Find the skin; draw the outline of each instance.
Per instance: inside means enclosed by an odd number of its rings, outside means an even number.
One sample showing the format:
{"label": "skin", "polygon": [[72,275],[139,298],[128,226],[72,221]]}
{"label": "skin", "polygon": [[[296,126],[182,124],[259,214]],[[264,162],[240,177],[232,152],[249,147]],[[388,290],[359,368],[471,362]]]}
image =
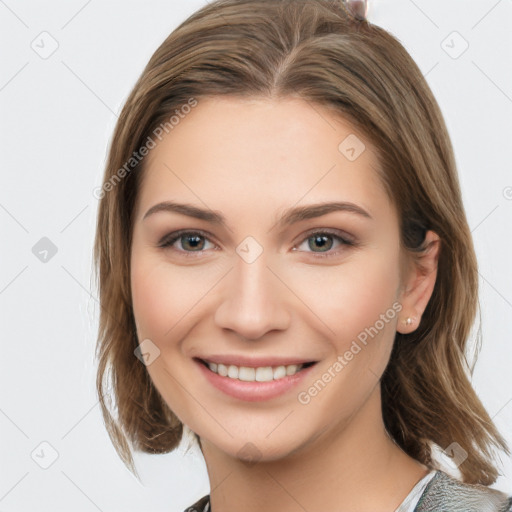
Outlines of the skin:
{"label": "skin", "polygon": [[[210,481],[212,509],[217,512],[251,511],[394,511],[418,480],[427,473],[427,468],[405,454],[386,433],[381,414],[380,378],[388,362],[396,330],[403,333],[415,331],[434,288],[440,238],[429,230],[430,249],[419,260],[428,271],[424,274],[400,249],[398,216],[377,176],[378,158],[370,143],[342,118],[298,98],[276,99],[202,98],[196,107],[151,151],[136,206],[131,257],[131,288],[139,340],[150,339],[161,352],[147,369],[157,389],[180,420],[200,436]],[[318,361],[304,385],[272,400],[252,403],[229,397],[209,384],[192,359],[195,355],[230,354],[300,357]],[[402,308],[307,405],[296,398],[324,374],[359,335],[397,302]],[[275,223],[284,209],[329,201],[351,201],[370,213],[371,220],[342,210],[282,227]],[[173,212],[159,212],[142,218],[154,204],[172,200],[219,212],[226,218],[226,227]],[[207,232],[198,251],[181,238],[168,248],[158,247],[163,237],[182,228]],[[311,236],[325,228],[356,240],[357,246],[344,245],[334,237],[327,239],[329,257],[318,257],[324,253]],[[352,162],[337,148],[350,133],[365,143],[365,150]],[[256,260],[248,264],[235,249],[249,235],[264,249]],[[408,316],[415,319],[409,327],[403,322]]]}

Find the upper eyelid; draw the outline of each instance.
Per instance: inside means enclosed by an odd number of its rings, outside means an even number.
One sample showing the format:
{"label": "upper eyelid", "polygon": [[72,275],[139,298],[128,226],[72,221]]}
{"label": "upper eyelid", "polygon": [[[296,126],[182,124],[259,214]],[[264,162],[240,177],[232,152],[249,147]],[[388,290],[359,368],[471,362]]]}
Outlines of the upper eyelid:
{"label": "upper eyelid", "polygon": [[[347,245],[356,245],[357,242],[352,235],[350,235],[341,230],[330,228],[313,228],[300,235],[299,239],[294,244],[294,248],[301,244],[315,234],[326,234],[338,239]],[[181,230],[178,230],[163,237],[158,245],[165,248],[170,247],[179,240],[181,236],[189,234],[195,234],[203,237],[216,246],[220,245],[214,241],[214,237],[204,230],[185,229]],[[194,253],[198,253],[205,252],[205,250],[197,251],[189,251],[179,250],[179,252]],[[314,254],[316,252],[310,251]]]}
{"label": "upper eyelid", "polygon": [[[181,236],[189,234],[195,234],[200,236],[208,240],[215,245],[219,245],[213,240],[212,241],[213,236],[207,232],[202,230],[185,229],[179,230],[169,233],[163,236],[158,243],[158,246],[164,247],[171,246],[179,240]],[[195,252],[193,251],[185,251],[188,252]],[[197,252],[203,252],[201,251],[194,251]],[[185,252],[184,250],[180,252]]]}
{"label": "upper eyelid", "polygon": [[311,236],[315,234],[325,234],[345,240],[348,242],[354,243],[356,242],[355,237],[347,233],[342,230],[331,228],[313,228],[313,229],[306,231],[306,233],[301,235],[300,242],[304,241]]}

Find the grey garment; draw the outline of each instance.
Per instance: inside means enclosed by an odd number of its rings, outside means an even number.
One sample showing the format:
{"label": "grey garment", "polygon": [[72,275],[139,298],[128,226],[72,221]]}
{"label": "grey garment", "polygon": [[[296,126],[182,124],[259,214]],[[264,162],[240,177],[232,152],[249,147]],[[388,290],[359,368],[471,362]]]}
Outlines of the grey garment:
{"label": "grey garment", "polygon": [[[485,486],[465,484],[453,478],[439,469],[427,485],[413,512],[512,512],[512,496],[508,497],[505,493]],[[212,512],[210,506],[209,495],[207,495],[183,512]]]}
{"label": "grey garment", "polygon": [[505,493],[499,491],[485,486],[465,484],[453,478],[442,471],[438,471],[427,485],[416,506],[413,512],[512,512],[512,496],[508,498]]}

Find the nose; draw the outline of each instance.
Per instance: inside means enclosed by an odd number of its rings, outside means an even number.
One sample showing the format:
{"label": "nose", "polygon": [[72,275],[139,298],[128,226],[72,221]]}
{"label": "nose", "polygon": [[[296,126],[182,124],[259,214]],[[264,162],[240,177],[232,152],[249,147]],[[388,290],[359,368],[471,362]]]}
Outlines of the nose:
{"label": "nose", "polygon": [[264,252],[256,261],[249,263],[237,257],[234,264],[235,268],[226,276],[221,293],[221,301],[215,313],[215,323],[218,327],[232,331],[244,338],[251,340],[257,340],[273,330],[285,330],[289,325],[291,317],[290,313],[286,306],[286,292],[290,293],[286,287],[276,275],[276,271],[268,269]]}

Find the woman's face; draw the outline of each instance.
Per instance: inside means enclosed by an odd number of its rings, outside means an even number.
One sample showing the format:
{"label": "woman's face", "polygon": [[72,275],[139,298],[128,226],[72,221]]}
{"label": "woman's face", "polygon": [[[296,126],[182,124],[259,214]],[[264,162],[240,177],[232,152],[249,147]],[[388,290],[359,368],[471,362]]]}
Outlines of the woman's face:
{"label": "woman's face", "polygon": [[[137,202],[131,258],[131,284],[138,337],[151,379],[173,412],[198,435],[226,453],[239,457],[277,459],[309,445],[320,432],[339,432],[379,388],[378,383],[388,361],[398,323],[404,317],[402,295],[398,217],[377,176],[378,160],[370,145],[352,127],[321,107],[297,99],[277,100],[245,100],[230,98],[203,99],[151,150]],[[293,365],[315,362],[303,369]]]}

